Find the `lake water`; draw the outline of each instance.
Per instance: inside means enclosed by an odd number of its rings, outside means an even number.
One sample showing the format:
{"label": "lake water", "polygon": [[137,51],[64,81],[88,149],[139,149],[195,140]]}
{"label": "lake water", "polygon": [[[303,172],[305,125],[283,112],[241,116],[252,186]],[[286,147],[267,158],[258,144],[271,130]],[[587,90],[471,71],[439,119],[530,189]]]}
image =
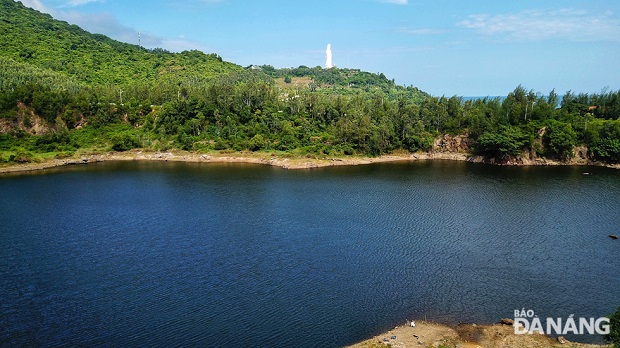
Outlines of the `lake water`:
{"label": "lake water", "polygon": [[[290,171],[261,165],[142,163],[104,163],[20,176],[0,176],[0,346],[339,346],[354,343],[414,318],[451,323],[464,322],[492,323],[503,317],[513,317],[514,309],[534,309],[539,317],[598,317],[610,314],[620,305],[620,242],[609,239],[608,234],[620,234],[620,171],[603,168],[553,167],[519,168],[436,161]],[[581,341],[597,341],[596,337],[584,336]]]}

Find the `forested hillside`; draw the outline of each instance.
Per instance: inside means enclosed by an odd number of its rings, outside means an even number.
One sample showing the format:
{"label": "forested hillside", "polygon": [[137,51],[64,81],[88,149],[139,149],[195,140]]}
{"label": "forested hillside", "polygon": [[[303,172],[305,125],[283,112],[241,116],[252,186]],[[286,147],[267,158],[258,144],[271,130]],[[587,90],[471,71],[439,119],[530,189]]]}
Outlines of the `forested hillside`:
{"label": "forested hillside", "polygon": [[113,150],[122,151],[137,148],[156,150],[181,149],[195,151],[233,150],[284,151],[297,155],[379,155],[397,151],[425,151],[430,149],[435,139],[444,134],[466,134],[473,145],[472,152],[502,160],[528,153],[559,159],[571,158],[575,145],[587,145],[591,158],[608,162],[620,162],[620,92],[604,90],[597,94],[541,94],[519,86],[504,99],[492,98],[465,101],[459,97],[433,97],[412,86],[399,86],[382,74],[374,74],[352,69],[293,68],[277,69],[267,65],[243,67],[223,61],[218,55],[195,51],[170,53],[160,49],[150,50],[86,32],[77,27],[51,18],[11,0],[0,0],[0,115],[0,162],[19,162]]}
{"label": "forested hillside", "polygon": [[0,5],[0,45],[2,49],[2,56],[43,68],[66,73],[88,84],[126,84],[136,80],[152,82],[171,80],[178,82],[192,77],[208,78],[232,71],[240,71],[241,67],[225,62],[215,54],[205,54],[196,51],[174,54],[161,50],[148,50],[139,46],[122,43],[98,34],[91,34],[74,25],[53,19],[50,15],[40,13],[25,7],[21,3],[10,0],[1,0]]}

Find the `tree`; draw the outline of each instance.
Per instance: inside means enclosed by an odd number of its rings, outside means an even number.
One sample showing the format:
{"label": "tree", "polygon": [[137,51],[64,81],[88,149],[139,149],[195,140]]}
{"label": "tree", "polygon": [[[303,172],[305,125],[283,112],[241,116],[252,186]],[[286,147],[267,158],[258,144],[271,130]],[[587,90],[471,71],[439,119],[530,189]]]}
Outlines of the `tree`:
{"label": "tree", "polygon": [[598,158],[610,162],[615,163],[620,162],[620,139],[614,139],[606,138],[598,141],[591,149],[592,153]]}
{"label": "tree", "polygon": [[266,147],[266,141],[262,135],[260,134],[256,134],[249,142],[249,149],[252,151],[257,151],[262,149]]}
{"label": "tree", "polygon": [[510,156],[516,156],[522,152],[531,142],[519,127],[513,126],[501,126],[499,132],[484,132],[478,139],[476,148],[478,153],[485,155],[489,155],[496,158],[505,159]]}
{"label": "tree", "polygon": [[620,162],[620,120],[599,120],[590,124],[586,134],[589,141],[590,150],[595,157],[603,161],[615,163]]}
{"label": "tree", "polygon": [[547,131],[543,139],[547,148],[549,154],[564,160],[573,157],[573,150],[576,143],[577,136],[571,125],[572,124],[552,120],[547,128]]}
{"label": "tree", "polygon": [[68,99],[64,93],[57,92],[49,90],[36,89],[33,94],[33,100],[32,105],[34,108],[36,113],[48,122],[53,123],[57,117],[68,103]]}
{"label": "tree", "polygon": [[560,100],[558,95],[555,91],[555,89],[552,89],[549,94],[547,98],[547,103],[553,107],[554,109],[559,106]]}
{"label": "tree", "polygon": [[[352,69],[306,67],[277,69],[269,65],[242,67],[222,61],[221,56],[193,51],[171,53],[161,49],[150,50],[112,40],[104,35],[95,35],[27,8],[17,1],[0,1],[0,48],[0,116],[8,127],[5,148],[24,148],[31,152],[76,148],[99,148],[105,143],[121,151],[140,146],[166,148],[171,146],[189,149],[277,149],[296,152],[382,154],[401,149],[412,151],[431,149],[435,138],[441,134],[467,134],[476,146],[476,152],[501,159],[519,155],[530,147],[537,130],[546,125],[548,130],[544,138],[548,155],[563,158],[571,157],[574,144],[584,143],[597,160],[620,163],[620,93],[604,89],[598,94],[577,94],[569,91],[562,98],[553,90],[546,97],[520,86],[504,98],[488,98],[464,101],[461,97],[433,97],[412,86],[398,86],[388,76]],[[55,123],[59,138],[47,139],[41,135],[31,136],[24,133],[38,124],[51,130]],[[292,80],[308,81],[308,86],[292,85]],[[287,84],[276,84],[277,79],[284,80]]]}
{"label": "tree", "polygon": [[140,146],[137,140],[134,135],[128,132],[123,132],[123,133],[116,135],[112,137],[112,144],[113,142],[112,149],[115,151],[120,151],[118,152],[127,151]]}
{"label": "tree", "polygon": [[609,316],[610,322],[610,333],[604,336],[605,340],[609,342],[614,345],[614,348],[620,348],[620,308],[619,306],[616,312]]}

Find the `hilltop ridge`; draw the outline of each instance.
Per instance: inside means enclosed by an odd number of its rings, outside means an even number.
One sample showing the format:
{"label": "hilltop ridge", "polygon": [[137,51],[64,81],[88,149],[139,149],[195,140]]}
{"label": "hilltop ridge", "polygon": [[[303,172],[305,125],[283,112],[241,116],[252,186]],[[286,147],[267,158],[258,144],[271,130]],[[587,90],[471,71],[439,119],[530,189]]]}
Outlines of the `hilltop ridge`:
{"label": "hilltop ridge", "polygon": [[137,80],[153,82],[168,79],[188,78],[197,76],[210,77],[241,70],[240,66],[224,61],[216,54],[207,54],[197,51],[187,51],[180,53],[171,53],[162,49],[151,50],[114,40],[101,34],[92,34],[75,25],[55,19],[51,16],[26,7],[19,2],[11,0],[0,0],[0,44],[3,49],[0,55],[18,62],[27,63],[42,68],[64,73],[88,84],[125,84]]}
{"label": "hilltop ridge", "polygon": [[480,161],[495,164],[540,162],[539,157],[567,163],[577,155],[583,163],[620,163],[620,92],[605,90],[599,94],[575,94],[569,91],[561,97],[553,91],[545,95],[519,86],[504,98],[465,99],[461,97],[431,96],[414,86],[400,86],[383,74],[375,74],[355,69],[306,67],[276,69],[269,65],[244,67],[225,61],[217,54],[192,51],[173,53],[160,49],[147,49],[94,34],[26,7],[12,0],[0,0],[0,125],[0,163],[28,162],[135,149],[150,151],[179,150],[206,153],[215,151],[284,153],[289,156],[322,158],[352,156],[375,156],[435,151],[437,142],[449,135],[464,141],[457,151],[480,157]]}
{"label": "hilltop ridge", "polygon": [[12,0],[0,0],[0,44],[3,48],[0,56],[15,62],[33,65],[39,68],[58,72],[87,84],[110,85],[132,85],[140,82],[147,83],[156,83],[199,84],[223,76],[248,71],[262,79],[283,77],[289,75],[308,77],[313,80],[314,86],[326,85],[342,87],[375,86],[385,90],[398,87],[382,74],[374,74],[352,69],[334,69],[328,70],[303,67],[278,69],[265,65],[259,69],[245,68],[233,63],[225,61],[216,53],[207,54],[197,50],[173,53],[161,48],[150,49],[118,41],[101,34],[92,34],[75,25],[55,19],[51,16],[26,7],[20,2]]}

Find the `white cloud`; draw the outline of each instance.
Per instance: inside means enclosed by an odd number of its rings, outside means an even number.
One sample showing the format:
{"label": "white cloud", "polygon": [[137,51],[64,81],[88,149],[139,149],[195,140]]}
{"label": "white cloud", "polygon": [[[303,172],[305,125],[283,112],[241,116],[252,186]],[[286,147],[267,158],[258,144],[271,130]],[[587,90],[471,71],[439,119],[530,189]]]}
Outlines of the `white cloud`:
{"label": "white cloud", "polygon": [[[53,10],[47,7],[39,0],[21,0],[24,5],[39,11],[50,14],[57,19],[66,21],[79,26],[83,29],[92,33],[96,33],[105,35],[119,41],[134,44],[139,44],[139,35],[138,30],[125,25],[119,22],[115,17],[108,13],[99,13],[91,14],[74,11],[65,11]],[[141,38],[140,42],[143,47],[151,48],[160,47],[175,52],[195,49],[204,50],[208,47],[186,39],[182,36],[178,38],[164,38],[144,33],[140,33]],[[72,0],[64,4],[72,3],[77,5],[89,2],[94,2],[100,0]],[[218,0],[207,0],[210,1],[220,1]]]}
{"label": "white cloud", "polygon": [[561,39],[571,41],[620,41],[620,22],[610,11],[603,14],[592,14],[585,11],[572,9],[563,9],[551,11],[533,10],[512,14],[493,15],[483,14],[471,15],[468,19],[456,24],[461,27],[473,30],[483,35],[506,40],[537,41],[552,39]]}
{"label": "white cloud", "polygon": [[[120,41],[138,45],[138,31],[121,23],[114,17],[108,13],[87,14],[75,11],[65,11],[54,14],[56,18],[75,24],[88,31],[94,33],[104,34]],[[141,36],[141,42],[144,47],[152,47],[159,46],[163,43],[163,39],[144,33]]]}
{"label": "white cloud", "polygon": [[177,52],[193,50],[197,50],[205,52],[213,51],[208,49],[199,43],[188,40],[181,36],[181,37],[174,39],[162,39],[161,46],[166,49],[173,52]]}
{"label": "white cloud", "polygon": [[408,4],[408,0],[381,0],[381,2],[394,4],[401,5],[406,5]]}
{"label": "white cloud", "polygon": [[[138,31],[121,23],[114,17],[108,13],[94,14],[85,14],[73,11],[71,12],[63,12],[59,18],[75,24],[90,32],[103,34],[119,41],[134,44],[138,44],[138,39],[139,35]],[[151,48],[160,47],[175,52],[186,50],[193,50],[195,49],[204,50],[207,48],[196,42],[186,39],[183,34],[176,38],[162,38],[142,32],[140,35],[140,42],[143,47]]]}
{"label": "white cloud", "polygon": [[96,2],[100,2],[102,0],[69,0],[66,5],[72,7],[84,5],[90,3]]}
{"label": "white cloud", "polygon": [[40,0],[21,0],[22,4],[27,7],[34,9],[40,12],[46,13],[50,13],[51,15],[51,11],[46,6],[42,4]]}
{"label": "white cloud", "polygon": [[[75,7],[91,3],[99,2],[103,2],[104,0],[50,0],[45,2],[49,3],[47,4],[51,3],[50,7],[56,8],[60,8]],[[14,0],[16,1],[20,1],[26,6],[37,10],[43,12],[50,13],[51,9],[43,4],[40,0]]]}
{"label": "white cloud", "polygon": [[442,34],[446,32],[447,31],[443,29],[431,28],[414,28],[402,27],[397,30],[397,32],[405,34],[416,35],[435,35]]}

